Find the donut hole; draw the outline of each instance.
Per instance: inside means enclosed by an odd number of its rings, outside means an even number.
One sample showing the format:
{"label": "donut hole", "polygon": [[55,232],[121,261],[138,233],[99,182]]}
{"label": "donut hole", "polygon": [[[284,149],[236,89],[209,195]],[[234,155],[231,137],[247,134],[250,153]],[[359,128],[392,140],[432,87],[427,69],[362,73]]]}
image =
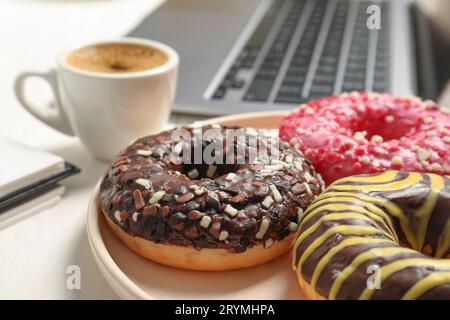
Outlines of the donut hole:
{"label": "donut hole", "polygon": [[[241,164],[234,163],[230,163],[229,164],[230,160],[227,161],[227,155],[226,151],[223,155],[218,156],[218,161],[208,161],[208,163],[205,162],[204,153],[205,149],[207,145],[203,144],[201,150],[201,158],[199,153],[196,159],[196,156],[194,147],[191,148],[190,157],[189,161],[184,161],[179,171],[187,176],[192,180],[196,180],[205,178],[209,178],[214,179],[226,174],[235,172],[239,170]],[[211,156],[215,156],[215,152],[212,152]],[[234,158],[233,157],[233,162],[236,162]]]}
{"label": "donut hole", "polygon": [[183,164],[180,172],[186,175],[192,180],[197,180],[205,178],[209,178],[214,179],[226,174],[230,173],[235,172],[239,169],[239,165],[233,164],[210,164],[212,165],[204,163],[200,164]]}
{"label": "donut hole", "polygon": [[[187,176],[192,180],[197,180],[205,178],[215,179],[222,176],[230,173],[234,173],[252,164],[259,163],[267,164],[272,162],[272,157],[279,157],[279,144],[277,139],[265,134],[254,133],[250,134],[241,128],[230,127],[226,127],[227,130],[236,130],[230,135],[226,134],[216,135],[212,133],[203,132],[202,140],[192,138],[189,145],[183,144],[183,148],[179,155],[182,160],[182,164],[175,169]],[[184,153],[189,149],[189,154]]]}
{"label": "donut hole", "polygon": [[383,113],[378,114],[371,112],[367,112],[356,115],[358,116],[350,120],[350,129],[354,132],[360,132],[364,131],[367,133],[365,137],[369,140],[374,136],[377,135],[382,137],[384,141],[397,140],[407,135],[419,126],[421,120],[418,116],[410,112],[405,112],[401,114],[397,112]]}

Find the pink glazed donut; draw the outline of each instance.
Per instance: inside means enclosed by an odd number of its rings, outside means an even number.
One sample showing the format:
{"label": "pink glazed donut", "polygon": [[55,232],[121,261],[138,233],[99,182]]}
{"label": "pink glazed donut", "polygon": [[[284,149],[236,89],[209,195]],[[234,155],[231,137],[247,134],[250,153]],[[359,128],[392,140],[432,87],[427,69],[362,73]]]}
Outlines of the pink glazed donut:
{"label": "pink glazed donut", "polygon": [[450,174],[450,115],[448,110],[440,108],[432,101],[424,101],[417,97],[398,97],[385,93],[352,92],[308,102],[284,118],[280,128],[280,138],[301,150],[323,177],[327,185],[340,178],[358,174],[383,172],[389,169],[418,172],[430,172],[440,174]]}

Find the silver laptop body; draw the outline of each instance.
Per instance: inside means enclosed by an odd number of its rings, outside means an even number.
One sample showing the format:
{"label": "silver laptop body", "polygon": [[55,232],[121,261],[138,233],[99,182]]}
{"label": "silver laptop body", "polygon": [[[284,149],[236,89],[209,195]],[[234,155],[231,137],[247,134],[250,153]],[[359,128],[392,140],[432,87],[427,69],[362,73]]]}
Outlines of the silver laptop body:
{"label": "silver laptop body", "polygon": [[[129,35],[148,38],[166,43],[178,51],[181,60],[176,100],[173,108],[175,112],[208,115],[219,115],[254,111],[291,109],[306,101],[346,91],[386,91],[402,95],[416,93],[412,34],[407,1],[303,0],[168,0],[137,27]],[[370,5],[376,5],[380,10],[378,25],[376,21],[368,27],[366,20],[378,10]]]}

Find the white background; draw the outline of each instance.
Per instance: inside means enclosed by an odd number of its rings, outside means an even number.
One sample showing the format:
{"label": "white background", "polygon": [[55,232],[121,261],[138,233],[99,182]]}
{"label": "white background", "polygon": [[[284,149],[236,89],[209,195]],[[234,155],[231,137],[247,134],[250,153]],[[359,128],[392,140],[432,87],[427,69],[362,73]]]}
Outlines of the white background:
{"label": "white background", "polygon": [[[0,298],[49,299],[95,298],[106,299],[117,298],[104,280],[91,254],[85,228],[85,220],[87,204],[92,189],[106,168],[108,164],[94,160],[76,138],[70,138],[59,133],[41,123],[30,115],[20,106],[13,93],[13,80],[20,71],[29,70],[44,70],[52,66],[59,53],[66,48],[87,41],[118,36],[126,33],[162,1],[154,0],[0,0],[0,135],[62,156],[82,169],[82,173],[63,183],[67,189],[63,200],[57,205],[4,230],[0,230]],[[66,285],[66,268],[70,265],[80,265],[82,275],[81,290],[67,290]],[[36,96],[36,101],[44,100],[48,95],[47,88],[38,83],[32,83],[30,87],[31,94]],[[186,118],[172,118],[172,122],[186,121]]]}

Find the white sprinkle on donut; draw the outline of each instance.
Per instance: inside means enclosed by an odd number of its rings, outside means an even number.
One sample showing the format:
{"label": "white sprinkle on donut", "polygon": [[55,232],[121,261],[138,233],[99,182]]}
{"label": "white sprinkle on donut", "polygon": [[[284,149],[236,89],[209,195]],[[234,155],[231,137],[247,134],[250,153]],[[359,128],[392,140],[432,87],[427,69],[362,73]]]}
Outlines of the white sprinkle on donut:
{"label": "white sprinkle on donut", "polygon": [[427,161],[420,161],[421,165],[426,168],[430,166],[430,163]]}
{"label": "white sprinkle on donut", "polygon": [[303,183],[308,194],[311,195],[313,194],[311,189],[308,183],[305,182]]}
{"label": "white sprinkle on donut", "polygon": [[299,223],[300,223],[304,215],[304,210],[302,208],[298,208],[297,213],[298,224]]}
{"label": "white sprinkle on donut", "polygon": [[305,171],[304,176],[304,178],[307,183],[311,182],[312,177],[310,173],[307,171]]}
{"label": "white sprinkle on donut", "polygon": [[262,202],[261,203],[262,206],[267,209],[271,207],[274,202],[273,198],[270,196],[266,196]]}
{"label": "white sprinkle on donut", "polygon": [[232,206],[228,204],[227,204],[224,210],[224,212],[228,214],[229,216],[233,217],[237,214],[238,210]]}
{"label": "white sprinkle on donut", "polygon": [[225,178],[226,180],[231,181],[236,177],[236,174],[234,173],[228,173],[226,177]]}
{"label": "white sprinkle on donut", "polygon": [[255,238],[258,239],[262,239],[267,231],[269,227],[270,223],[270,220],[266,218],[263,218],[260,225],[258,232],[255,234]]}
{"label": "white sprinkle on donut", "polygon": [[293,155],[289,153],[289,154],[286,155],[284,161],[285,159],[285,162],[289,164],[293,162],[294,157]]}
{"label": "white sprinkle on donut", "polygon": [[269,187],[273,195],[274,200],[278,203],[282,201],[282,197],[279,191],[275,185],[271,184],[270,187]]}
{"label": "white sprinkle on donut", "polygon": [[215,165],[209,165],[206,172],[207,177],[212,178],[213,178],[216,172],[217,168]]}
{"label": "white sprinkle on donut", "polygon": [[135,181],[135,182],[140,185],[144,187],[144,188],[148,190],[149,188],[150,190],[151,185],[149,180],[141,178],[140,178]]}
{"label": "white sprinkle on donut", "polygon": [[354,139],[358,141],[362,141],[366,140],[365,135],[366,137],[367,133],[366,131],[359,131],[354,133]]}
{"label": "white sprinkle on donut", "polygon": [[207,216],[203,216],[200,222],[200,226],[204,228],[208,228],[211,222],[211,217]]}
{"label": "white sprinkle on donut", "polygon": [[382,143],[384,140],[382,136],[378,135],[373,135],[371,139],[371,142],[376,143]]}
{"label": "white sprinkle on donut", "polygon": [[122,222],[121,219],[120,211],[116,210],[114,214],[114,218],[115,218],[117,222],[121,223]]}
{"label": "white sprinkle on donut", "polygon": [[431,154],[428,150],[421,148],[420,147],[417,151],[417,153],[419,160],[423,161],[428,159],[431,155]]}
{"label": "white sprinkle on donut", "polygon": [[272,247],[273,243],[274,243],[273,239],[270,238],[266,240],[264,244],[264,247],[267,249],[271,247]]}
{"label": "white sprinkle on donut", "polygon": [[199,177],[199,173],[197,169],[193,168],[195,169],[193,169],[190,171],[188,173],[189,178],[194,179],[195,179]]}
{"label": "white sprinkle on donut", "polygon": [[429,124],[433,122],[435,120],[430,116],[429,116],[425,118],[424,121],[425,123]]}
{"label": "white sprinkle on donut", "polygon": [[275,159],[271,160],[271,165],[280,165],[284,167],[285,168],[290,168],[290,165],[288,163],[278,159]]}
{"label": "white sprinkle on donut", "polygon": [[152,195],[152,196],[149,201],[150,204],[154,204],[160,201],[165,194],[165,191],[161,190],[156,192]]}
{"label": "white sprinkle on donut", "polygon": [[179,142],[174,146],[172,150],[174,154],[179,155],[180,155],[180,154],[183,149],[183,142],[181,141]]}
{"label": "white sprinkle on donut", "polygon": [[221,231],[220,235],[219,236],[219,240],[222,241],[226,240],[227,239],[229,234],[228,233],[227,231]]}
{"label": "white sprinkle on donut", "polygon": [[203,195],[207,190],[203,187],[199,187],[201,188],[197,188],[194,192],[197,196]]}
{"label": "white sprinkle on donut", "polygon": [[345,153],[345,155],[352,156],[354,156],[354,151],[352,150],[346,150]]}
{"label": "white sprinkle on donut", "polygon": [[140,214],[140,212],[134,212],[132,216],[132,220],[135,222],[137,222],[138,218]]}
{"label": "white sprinkle on donut", "polygon": [[393,165],[400,165],[400,166],[404,164],[403,159],[401,156],[394,156],[393,158],[392,156],[391,163]]}
{"label": "white sprinkle on donut", "polygon": [[136,152],[137,155],[148,157],[149,156],[153,153],[151,152],[153,151],[149,150],[138,149]]}
{"label": "white sprinkle on donut", "polygon": [[361,162],[365,164],[369,164],[371,161],[370,157],[366,155],[365,155],[361,157]]}
{"label": "white sprinkle on donut", "polygon": [[385,117],[385,121],[388,123],[390,123],[394,122],[395,119],[393,115],[388,115]]}
{"label": "white sprinkle on donut", "polygon": [[273,164],[275,165],[266,165],[264,168],[271,171],[278,171],[283,170],[283,165],[277,164]]}
{"label": "white sprinkle on donut", "polygon": [[434,163],[430,165],[430,170],[433,171],[442,171],[442,166],[438,163]]}
{"label": "white sprinkle on donut", "polygon": [[292,232],[296,231],[298,228],[298,224],[294,222],[290,222],[288,226],[288,229]]}
{"label": "white sprinkle on donut", "polygon": [[305,110],[305,115],[313,115],[314,113],[314,109],[308,106]]}

